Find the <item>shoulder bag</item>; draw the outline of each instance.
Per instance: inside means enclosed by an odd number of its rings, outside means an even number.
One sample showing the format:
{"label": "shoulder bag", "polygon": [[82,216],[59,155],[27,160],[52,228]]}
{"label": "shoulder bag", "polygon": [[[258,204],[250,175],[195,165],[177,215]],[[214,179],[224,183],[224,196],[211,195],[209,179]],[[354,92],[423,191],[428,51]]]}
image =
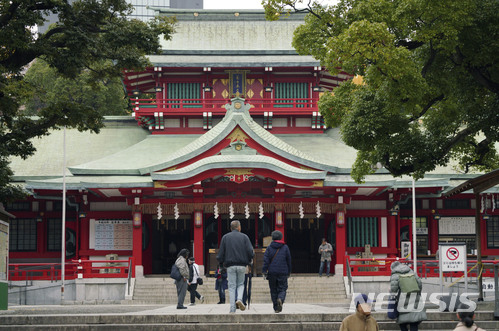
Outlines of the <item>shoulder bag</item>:
{"label": "shoulder bag", "polygon": [[199,275],[196,267],[194,267],[195,273],[196,271],[197,279],[197,284],[199,285],[203,285],[203,280]]}

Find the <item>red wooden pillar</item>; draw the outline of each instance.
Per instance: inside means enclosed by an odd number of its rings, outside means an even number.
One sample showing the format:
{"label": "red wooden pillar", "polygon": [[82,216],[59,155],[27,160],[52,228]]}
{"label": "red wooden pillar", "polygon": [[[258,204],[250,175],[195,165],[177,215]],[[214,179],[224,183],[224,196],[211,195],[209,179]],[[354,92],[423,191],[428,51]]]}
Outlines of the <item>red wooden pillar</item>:
{"label": "red wooden pillar", "polygon": [[133,249],[132,256],[134,256],[136,269],[139,265],[142,269],[142,220],[142,212],[137,208],[133,213],[132,217],[133,221]]}
{"label": "red wooden pillar", "polygon": [[347,243],[346,242],[346,219],[345,212],[339,210],[336,214],[336,263],[343,265],[344,263],[344,258],[346,250]]}
{"label": "red wooden pillar", "polygon": [[194,211],[194,233],[193,256],[195,260],[198,265],[204,265],[203,255],[203,243],[204,239],[203,228],[203,211]]}
{"label": "red wooden pillar", "polygon": [[[87,213],[87,217],[83,218],[80,219],[80,234],[79,232],[80,240],[80,248],[78,252],[78,258],[81,259],[87,259],[89,258],[88,254],[89,246],[89,236],[90,238],[89,231],[90,224],[89,220],[89,216]],[[87,253],[79,256],[81,250]]]}
{"label": "red wooden pillar", "polygon": [[398,256],[397,255],[398,250],[397,237],[397,216],[389,216],[388,219],[388,246],[391,252],[392,250],[393,252],[394,253],[390,253],[386,256],[390,258]]}

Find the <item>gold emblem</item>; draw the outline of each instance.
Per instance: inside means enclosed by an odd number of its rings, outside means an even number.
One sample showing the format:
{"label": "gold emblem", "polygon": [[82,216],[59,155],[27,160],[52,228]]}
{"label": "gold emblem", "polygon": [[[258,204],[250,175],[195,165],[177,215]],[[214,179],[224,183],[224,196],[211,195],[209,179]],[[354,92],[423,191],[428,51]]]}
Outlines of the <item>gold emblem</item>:
{"label": "gold emblem", "polygon": [[236,109],[240,109],[242,106],[242,105],[240,102],[236,102],[234,105],[234,106]]}
{"label": "gold emblem", "polygon": [[321,180],[317,181],[312,181],[312,186],[315,187],[323,187],[323,181]]}
{"label": "gold emblem", "polygon": [[237,127],[232,133],[228,135],[226,139],[228,139],[232,142],[236,141],[240,141],[245,142],[246,139],[250,139],[249,138],[240,128],[241,127]]}

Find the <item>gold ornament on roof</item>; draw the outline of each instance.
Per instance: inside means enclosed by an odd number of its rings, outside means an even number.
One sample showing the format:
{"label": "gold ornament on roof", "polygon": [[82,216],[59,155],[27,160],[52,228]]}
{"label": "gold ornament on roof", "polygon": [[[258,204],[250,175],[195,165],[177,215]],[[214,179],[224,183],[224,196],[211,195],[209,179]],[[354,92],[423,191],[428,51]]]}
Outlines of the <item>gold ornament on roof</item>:
{"label": "gold ornament on roof", "polygon": [[236,141],[240,141],[245,142],[246,139],[249,139],[249,135],[248,137],[240,128],[240,127],[236,127],[233,132],[228,135],[226,139],[229,139],[231,143]]}

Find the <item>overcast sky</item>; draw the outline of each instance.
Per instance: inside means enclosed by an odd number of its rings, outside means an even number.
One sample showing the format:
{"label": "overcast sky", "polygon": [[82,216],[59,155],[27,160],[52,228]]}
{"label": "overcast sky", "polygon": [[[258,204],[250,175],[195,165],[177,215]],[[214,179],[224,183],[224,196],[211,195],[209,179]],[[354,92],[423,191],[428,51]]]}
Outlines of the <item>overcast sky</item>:
{"label": "overcast sky", "polygon": [[261,4],[261,0],[204,0],[203,5],[204,9],[263,9]]}
{"label": "overcast sky", "polygon": [[[203,5],[204,9],[263,9],[261,4],[262,0],[204,0]],[[321,3],[335,3],[337,0],[322,0]]]}

